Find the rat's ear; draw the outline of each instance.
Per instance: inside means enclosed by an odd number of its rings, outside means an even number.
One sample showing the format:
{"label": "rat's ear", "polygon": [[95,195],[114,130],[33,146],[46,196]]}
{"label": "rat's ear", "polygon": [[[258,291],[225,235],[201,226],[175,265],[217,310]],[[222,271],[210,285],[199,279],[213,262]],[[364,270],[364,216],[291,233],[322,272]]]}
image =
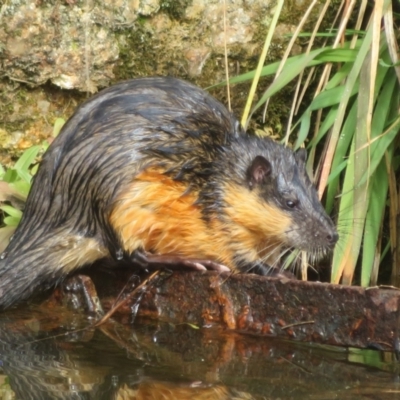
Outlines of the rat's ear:
{"label": "rat's ear", "polygon": [[250,188],[254,187],[256,184],[260,184],[264,182],[267,177],[271,174],[272,168],[271,164],[267,159],[262,156],[256,156],[252,162],[252,163],[248,169],[247,173],[247,177]]}
{"label": "rat's ear", "polygon": [[307,159],[307,152],[304,148],[300,148],[294,153],[296,161],[298,165],[303,165],[306,163]]}

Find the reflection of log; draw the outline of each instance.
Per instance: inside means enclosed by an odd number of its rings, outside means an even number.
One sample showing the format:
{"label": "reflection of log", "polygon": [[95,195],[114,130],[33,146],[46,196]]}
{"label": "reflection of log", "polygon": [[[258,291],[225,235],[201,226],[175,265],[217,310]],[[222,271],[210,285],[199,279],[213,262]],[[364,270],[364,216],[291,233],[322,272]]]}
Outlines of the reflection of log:
{"label": "reflection of log", "polygon": [[84,313],[66,311],[65,307],[48,304],[39,307],[23,308],[0,314],[0,338],[1,370],[8,376],[10,399],[12,390],[18,400],[79,399],[174,400],[282,399],[337,399],[340,392],[340,400],[349,400],[361,398],[392,399],[399,387],[396,379],[398,366],[388,354],[372,351],[325,350],[321,347],[303,346],[293,342],[238,334],[220,329],[194,329],[186,324],[176,325],[141,319],[133,325],[124,325],[110,319],[95,331],[91,329],[93,319]]}
{"label": "reflection of log", "polygon": [[[393,350],[397,341],[400,317],[399,308],[400,291],[385,289],[352,287],[310,282],[304,282],[282,278],[269,278],[250,275],[220,275],[211,272],[203,273],[177,273],[156,279],[147,289],[141,300],[138,315],[175,323],[188,323],[200,326],[220,324],[229,329],[255,334],[274,336],[304,341],[364,348],[369,347]],[[107,297],[95,279],[103,305],[108,308],[122,288],[107,279]],[[131,317],[133,301],[118,312]]]}

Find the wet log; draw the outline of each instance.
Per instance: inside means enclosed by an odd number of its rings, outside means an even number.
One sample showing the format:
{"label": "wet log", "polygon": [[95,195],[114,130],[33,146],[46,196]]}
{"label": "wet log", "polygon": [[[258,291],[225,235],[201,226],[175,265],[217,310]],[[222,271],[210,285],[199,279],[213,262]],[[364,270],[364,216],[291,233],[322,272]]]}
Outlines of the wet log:
{"label": "wet log", "polygon": [[[369,288],[353,287],[316,282],[305,282],[283,278],[273,278],[250,275],[230,275],[214,273],[175,272],[170,275],[161,275],[147,285],[140,295],[129,300],[117,312],[129,321],[137,315],[178,324],[187,323],[202,327],[217,324],[230,330],[257,335],[277,337],[324,344],[388,350],[397,350],[399,341],[400,301],[400,291],[395,289]],[[119,278],[121,283],[101,285],[95,282],[103,308],[108,309],[114,304],[121,290],[123,281]]]}

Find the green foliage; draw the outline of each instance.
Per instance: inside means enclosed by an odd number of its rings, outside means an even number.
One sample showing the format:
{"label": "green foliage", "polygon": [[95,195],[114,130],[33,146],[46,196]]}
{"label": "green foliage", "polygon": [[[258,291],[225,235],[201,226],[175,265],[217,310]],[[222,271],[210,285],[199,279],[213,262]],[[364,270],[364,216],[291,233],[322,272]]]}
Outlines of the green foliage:
{"label": "green foliage", "polygon": [[[43,144],[28,148],[16,162],[12,168],[5,168],[0,164],[0,209],[3,213],[3,223],[6,227],[0,229],[0,239],[4,240],[4,229],[10,227],[16,227],[19,223],[22,216],[22,210],[18,207],[24,204],[30,190],[32,177],[36,173],[38,165],[37,158],[39,154],[44,152],[50,145],[46,142],[41,143]],[[58,118],[54,123],[53,132],[53,137],[57,136],[65,122],[62,118]]]}
{"label": "green foliage", "polygon": [[383,352],[375,350],[367,349],[352,348],[348,348],[348,362],[367,367],[392,373],[397,372],[398,364],[397,359],[395,353],[391,352]]}
{"label": "green foliage", "polygon": [[6,226],[17,226],[22,215],[22,211],[9,204],[4,204],[4,202],[8,202],[12,203],[14,198],[25,201],[30,190],[32,175],[32,166],[42,146],[33,146],[25,151],[23,154],[15,164],[13,168],[4,169],[3,166],[0,175],[0,180],[2,184],[2,196],[0,199],[3,203],[0,208],[6,216],[2,219]]}
{"label": "green foliage", "polygon": [[[399,214],[398,189],[394,178],[397,167],[393,161],[397,145],[400,126],[400,96],[399,87],[400,73],[396,40],[394,33],[391,3],[387,0],[381,3],[376,2],[371,14],[366,14],[366,8],[360,7],[355,29],[325,34],[327,38],[325,44],[316,49],[311,49],[312,37],[323,36],[315,31],[310,36],[310,45],[306,53],[287,58],[282,62],[264,66],[260,76],[275,75],[275,79],[253,107],[252,112],[268,104],[269,99],[291,81],[298,79],[297,91],[293,101],[292,114],[296,115],[303,93],[311,90],[308,86],[313,79],[319,78],[317,89],[305,111],[288,128],[285,141],[291,136],[294,147],[307,146],[310,155],[308,165],[310,170],[317,166],[319,177],[318,188],[320,196],[324,194],[328,212],[338,211],[338,227],[340,239],[333,256],[332,282],[352,283],[356,266],[361,264],[361,285],[366,286],[377,283],[379,263],[382,255],[381,248],[388,248],[382,235],[384,217],[387,213],[388,193],[390,205],[390,233],[393,258],[392,285],[400,284],[397,250],[399,243],[396,220]],[[256,76],[254,71],[231,79],[231,83],[245,82]],[[350,22],[343,17],[339,24],[343,28]],[[322,154],[318,165],[315,161],[317,154]],[[367,26],[365,31],[360,30],[360,26]],[[308,73],[307,79],[302,78]]]}

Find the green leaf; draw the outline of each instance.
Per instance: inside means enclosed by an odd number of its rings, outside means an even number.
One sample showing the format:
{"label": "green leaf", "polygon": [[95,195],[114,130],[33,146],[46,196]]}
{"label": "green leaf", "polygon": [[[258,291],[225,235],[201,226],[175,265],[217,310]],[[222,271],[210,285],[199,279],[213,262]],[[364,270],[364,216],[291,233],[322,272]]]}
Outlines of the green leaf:
{"label": "green leaf", "polygon": [[62,128],[65,123],[65,119],[61,118],[57,118],[53,126],[53,137],[57,137]]}
{"label": "green leaf", "polygon": [[9,215],[9,216],[17,218],[21,218],[22,216],[22,212],[19,210],[11,206],[3,204],[3,205],[0,206],[0,209]]}
{"label": "green leaf", "polygon": [[8,183],[10,183],[14,182],[18,179],[18,175],[16,171],[12,168],[8,168],[3,177],[3,180]]}
{"label": "green leaf", "polygon": [[25,198],[27,198],[29,192],[31,187],[31,185],[30,183],[23,180],[20,180],[10,184],[11,187],[18,191],[18,193],[22,195]]}
{"label": "green leaf", "polygon": [[349,161],[345,160],[344,161],[333,169],[332,170],[328,179],[328,184],[338,177],[341,172],[345,169]]}
{"label": "green leaf", "polygon": [[14,227],[18,226],[19,222],[20,222],[20,218],[17,218],[9,216],[4,218],[4,223],[8,226],[14,226]]}
{"label": "green leaf", "polygon": [[[352,223],[353,219],[354,175],[354,159],[349,159],[345,175],[342,191],[342,195],[340,199],[339,214],[337,224],[340,229],[339,241],[335,248],[333,256],[331,275],[331,283],[339,283],[343,272],[344,267],[352,245]],[[354,142],[353,140],[350,152],[354,152]]]}
{"label": "green leaf", "polygon": [[17,173],[19,177],[22,181],[27,182],[29,184],[31,182],[32,176],[29,171],[19,170],[17,170]]}
{"label": "green leaf", "polygon": [[392,64],[394,63],[388,63],[383,60],[384,59],[379,59],[379,64],[384,67],[387,68],[395,67],[396,66],[400,65],[400,60],[399,62]]}
{"label": "green leaf", "polygon": [[[335,121],[331,130],[329,146],[333,149],[335,149],[335,156],[331,163],[335,161],[338,145],[339,147],[343,132],[343,127],[347,119],[349,104],[351,107],[355,107],[357,103],[357,99],[355,99],[353,106],[351,105],[350,98],[355,86],[358,84],[360,71],[363,66],[371,45],[372,39],[372,30],[368,30],[367,34],[362,42],[355,61],[344,85],[343,97],[339,103]],[[334,185],[337,185],[338,179],[332,181],[330,189],[327,198],[328,210],[331,210],[333,198],[337,194],[331,189],[334,189]],[[351,244],[350,240],[345,244],[346,248],[343,248],[344,253],[348,251]],[[338,270],[342,268],[343,263],[336,259],[336,263],[341,266],[335,266]],[[349,134],[348,140],[352,140],[354,132],[353,129]],[[344,158],[341,158],[336,161],[338,164],[342,162]],[[337,279],[338,277],[332,275],[332,279]],[[350,165],[349,163],[346,169],[346,174]],[[350,186],[350,180],[346,183]],[[353,207],[349,203],[347,207]],[[353,111],[356,113],[357,108]],[[354,190],[349,188],[346,190]]]}
{"label": "green leaf", "polygon": [[393,95],[397,96],[396,79],[394,72],[386,78],[383,88],[376,103],[372,124],[372,138],[380,137],[370,145],[370,154],[372,155],[369,168],[364,172],[358,184],[361,185],[368,179],[375,170],[383,158],[386,151],[396,138],[400,127],[400,115],[384,130],[384,125],[388,118],[391,109],[393,105],[397,107],[398,103],[393,99]]}
{"label": "green leaf", "polygon": [[[310,106],[310,110],[316,110],[337,105],[342,101],[344,95],[345,87],[343,86],[339,86],[322,92],[313,100]],[[358,93],[358,84],[356,83],[351,90],[350,97]]]}
{"label": "green leaf", "polygon": [[[339,173],[342,169],[343,163],[347,166],[347,160],[346,156],[348,152],[355,130],[357,118],[357,102],[354,102],[349,111],[343,125],[339,138],[332,163],[331,171],[328,185],[326,201],[326,208],[329,213],[333,208],[335,196],[337,195],[339,186],[340,178]],[[336,121],[336,114],[335,119]]]}
{"label": "green leaf", "polygon": [[319,128],[317,136],[310,142],[310,147],[312,146],[316,146],[320,141],[328,132],[329,130],[333,125],[336,118],[337,111],[338,107],[334,105],[329,108],[328,113],[324,119],[322,120],[320,128]]}
{"label": "green leaf", "polygon": [[[253,108],[252,113],[265,103],[267,99],[277,92],[291,81],[303,71],[307,67],[314,65],[314,62],[320,63],[328,61],[333,62],[348,62],[349,60],[354,61],[358,55],[358,52],[354,49],[348,49],[342,48],[338,49],[324,48],[320,48],[309,53],[294,57],[287,61],[281,73],[274,81],[265,92],[261,98]],[[344,91],[349,89],[342,86],[329,90],[335,90],[335,92],[326,93],[326,90],[318,96],[312,103],[316,109],[327,107],[328,105],[337,104],[342,100]],[[351,96],[357,93],[357,86],[351,86]],[[327,105],[323,105],[323,100]],[[296,58],[296,62],[292,61]]]}
{"label": "green leaf", "polygon": [[301,122],[300,129],[294,148],[297,149],[303,144],[308,136],[310,128],[311,122],[311,112],[309,109],[307,113],[307,110],[303,115],[300,122]]}
{"label": "green leaf", "polygon": [[369,205],[366,217],[362,255],[361,285],[365,287],[370,285],[372,272],[373,271],[375,256],[380,229],[386,205],[388,189],[388,177],[386,169],[385,160],[383,159],[373,176],[372,175],[370,183],[371,189],[369,195],[370,198]]}
{"label": "green leaf", "polygon": [[[324,48],[324,52],[316,55],[315,59],[319,62],[328,63],[332,62],[339,63],[346,63],[354,61],[358,53],[357,45],[355,49],[343,48],[338,48],[334,49],[330,48]],[[357,43],[360,44],[360,41]],[[316,51],[318,50],[313,50]]]}
{"label": "green leaf", "polygon": [[281,74],[274,81],[268,88],[257,103],[253,108],[252,113],[265,103],[267,99],[277,92],[286,85],[299,75],[301,71],[305,69],[315,57],[327,49],[318,49],[318,50],[311,52],[308,54],[302,54],[298,59],[294,68],[291,62],[287,62],[282,70]]}
{"label": "green leaf", "polygon": [[[350,42],[344,43],[342,48],[334,49],[330,47],[323,48],[311,51],[307,54],[298,55],[288,58],[285,64],[285,68],[290,69],[299,73],[301,72],[300,65],[304,63],[304,58],[306,57],[310,59],[309,63],[304,66],[306,67],[310,67],[322,64],[328,62],[334,62],[341,63],[354,61],[358,51],[361,41],[358,40],[354,49],[349,49]],[[230,84],[241,83],[251,81],[254,77],[255,71],[251,71],[244,74],[234,77],[229,80]],[[275,74],[279,67],[280,62],[275,62],[262,68],[261,76],[264,77]],[[208,89],[223,85],[226,85],[226,82],[222,82],[207,88]]]}
{"label": "green leaf", "polygon": [[40,146],[32,146],[32,147],[26,150],[15,164],[14,168],[18,173],[21,177],[21,172],[25,177],[24,173],[28,173],[30,167],[33,162],[37,156],[41,148]]}
{"label": "green leaf", "polygon": [[343,82],[350,72],[353,66],[353,63],[347,62],[336,72],[326,85],[324,89],[328,90],[340,85],[343,85]]}

